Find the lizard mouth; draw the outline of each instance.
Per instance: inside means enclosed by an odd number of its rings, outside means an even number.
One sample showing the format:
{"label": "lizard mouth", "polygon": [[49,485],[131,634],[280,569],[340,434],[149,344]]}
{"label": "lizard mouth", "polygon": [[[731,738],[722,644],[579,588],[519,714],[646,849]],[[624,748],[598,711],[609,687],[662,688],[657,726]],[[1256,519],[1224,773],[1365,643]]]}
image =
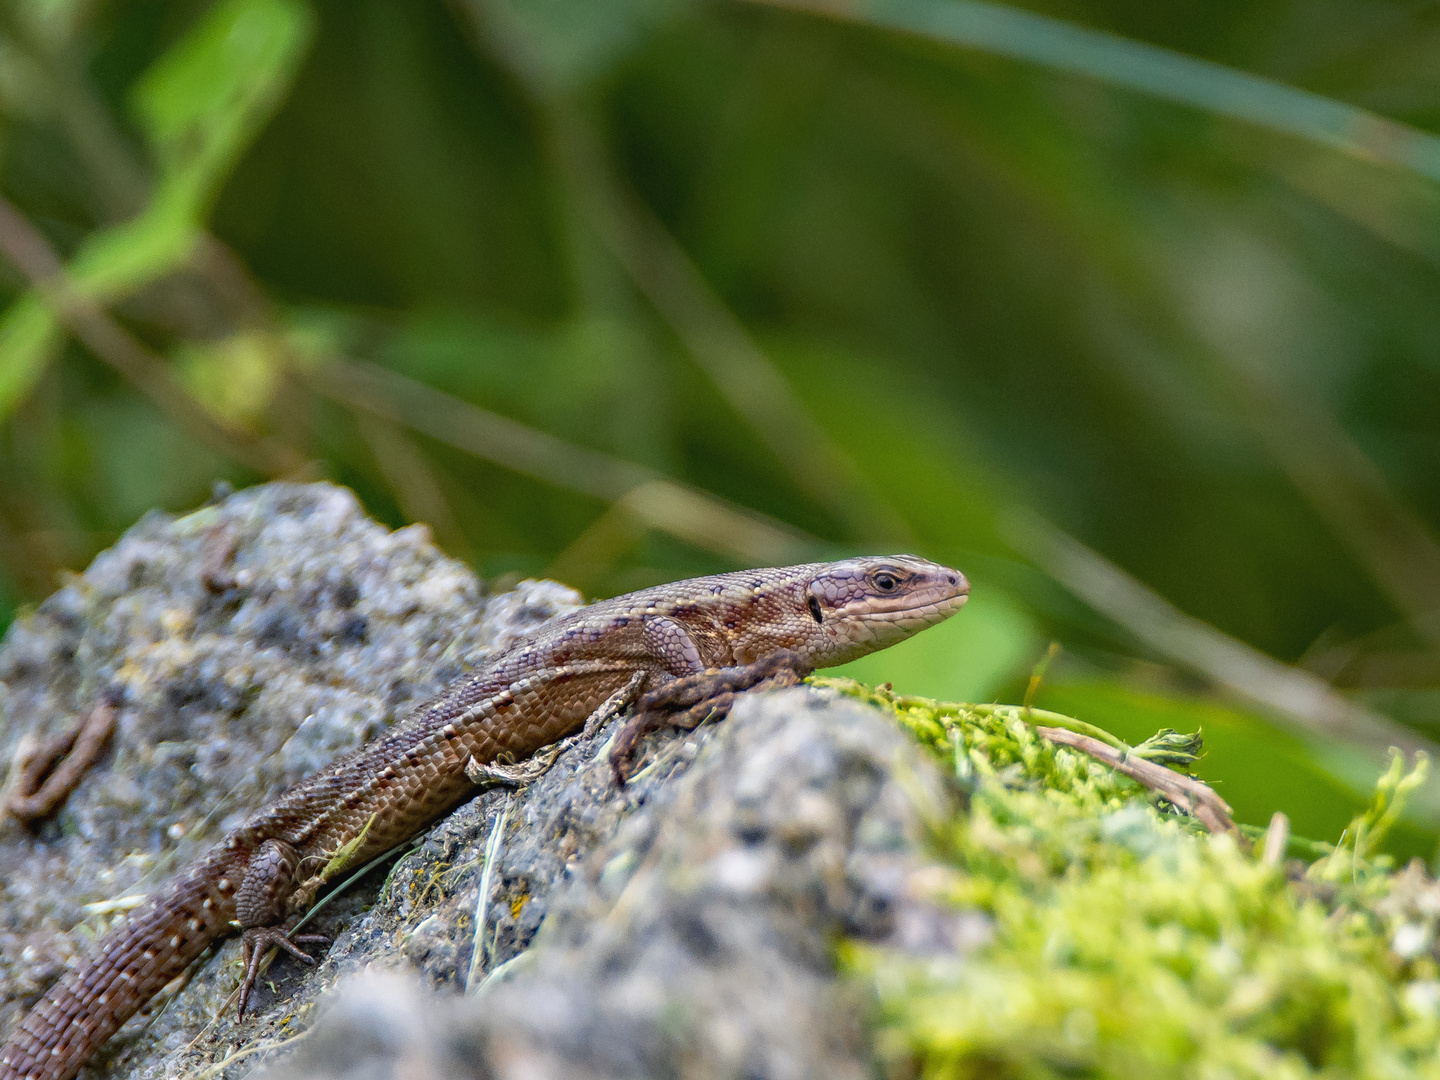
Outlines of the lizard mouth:
{"label": "lizard mouth", "polygon": [[939,583],[912,590],[904,594],[891,597],[872,596],[845,605],[834,614],[841,619],[893,623],[912,625],[918,622],[933,623],[942,621],[960,609],[968,601],[969,585],[965,578],[957,573],[957,584]]}

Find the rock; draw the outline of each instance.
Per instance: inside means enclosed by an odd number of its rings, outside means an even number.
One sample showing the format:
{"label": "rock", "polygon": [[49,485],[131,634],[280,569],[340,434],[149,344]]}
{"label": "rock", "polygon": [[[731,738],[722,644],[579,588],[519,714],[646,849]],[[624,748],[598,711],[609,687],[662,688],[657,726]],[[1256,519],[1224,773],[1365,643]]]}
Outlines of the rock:
{"label": "rock", "polygon": [[[490,597],[469,569],[438,552],[423,525],[391,532],[367,518],[351,492],[331,485],[272,484],[240,492],[181,518],[149,514],[88,569],[11,627],[0,649],[0,764],[9,761],[22,737],[65,730],[107,691],[121,697],[117,729],[106,753],[56,815],[30,831],[0,816],[0,1031],[8,1031],[39,994],[118,915],[88,915],[84,906],[145,891],[279,791],[380,730],[497,648],[582,601],[578,594],[554,583],[530,582],[501,597]],[[195,979],[140,1036],[137,1019],[96,1060],[137,1061],[136,1050],[187,1041],[207,1023],[233,987],[234,942],[198,966]]]}
{"label": "rock", "polygon": [[[866,1032],[864,1002],[833,974],[832,953],[842,936],[897,943],[924,926],[921,947],[953,946],[967,928],[948,926],[956,918],[924,900],[928,863],[921,855],[924,816],[954,811],[931,763],[879,713],[818,691],[798,689],[743,698],[728,720],[702,735],[708,742],[695,760],[628,815],[600,790],[596,825],[613,835],[568,876],[535,871],[563,841],[575,785],[604,763],[582,764],[577,779],[548,778],[514,804],[492,914],[501,924],[520,896],[550,894],[548,916],[528,949],[513,960],[517,939],[505,933],[496,960],[511,965],[471,996],[436,998],[419,980],[369,976],[346,982],[293,1055],[262,1075],[269,1078],[417,1076],[494,1078],[763,1077],[779,1080],[869,1077],[874,1073]],[[448,927],[474,934],[463,918],[475,895],[465,889],[459,906],[430,916],[409,939],[452,940]],[[428,945],[409,959],[423,970],[438,954],[452,971],[467,967],[464,946],[438,952]]]}
{"label": "rock", "polygon": [[[984,934],[924,902],[920,820],[953,800],[928,760],[878,712],[811,689],[744,698],[726,722],[646,741],[649,763],[623,792],[612,787],[606,751],[616,725],[569,749],[543,778],[522,791],[486,790],[324,906],[312,927],[334,939],[317,968],[277,959],[241,1023],[228,1002],[239,980],[237,940],[222,942],[146,1016],[134,1018],[87,1066],[86,1077],[188,1076],[216,1062],[284,1042],[320,1018],[303,1043],[264,1056],[280,1075],[860,1077],[871,1073],[861,1004],[833,977],[831,953],[843,934],[928,949]],[[24,735],[62,729],[103,692],[123,699],[113,744],[56,816],[32,832],[11,822],[0,831],[0,1031],[9,1031],[43,988],[119,915],[84,907],[146,889],[291,782],[381,730],[475,663],[580,601],[572,589],[537,581],[491,597],[466,569],[437,552],[420,526],[391,533],[365,518],[351,493],[330,485],[271,485],[246,490],[179,520],[152,514],[8,635],[0,652],[0,762]],[[484,883],[483,944],[476,956],[476,909]],[[335,1002],[311,1013],[327,989],[345,983]],[[499,850],[487,877],[484,853],[493,835]]]}

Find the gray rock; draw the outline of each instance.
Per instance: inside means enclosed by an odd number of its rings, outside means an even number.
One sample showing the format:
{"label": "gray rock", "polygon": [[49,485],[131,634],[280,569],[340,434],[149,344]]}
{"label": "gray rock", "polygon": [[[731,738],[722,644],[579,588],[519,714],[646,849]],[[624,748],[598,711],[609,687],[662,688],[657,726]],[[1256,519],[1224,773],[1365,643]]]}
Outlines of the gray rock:
{"label": "gray rock", "polygon": [[[30,830],[0,816],[0,1031],[9,1030],[42,989],[118,916],[87,913],[84,906],[144,891],[293,781],[388,725],[486,655],[582,601],[576,593],[554,583],[527,582],[501,597],[490,597],[469,569],[438,552],[423,525],[391,532],[367,518],[351,492],[331,485],[272,484],[240,492],[181,518],[149,514],[88,569],[11,627],[0,649],[0,769],[24,736],[64,731],[108,690],[124,696],[110,748],[55,817]],[[199,966],[194,980],[141,1035],[138,1019],[102,1055],[103,1061],[136,1060],[133,1049],[190,1040],[233,989],[233,943]]]}
{"label": "gray rock", "polygon": [[[521,791],[487,790],[325,904],[312,928],[334,939],[315,969],[283,957],[271,967],[243,1023],[227,1003],[239,981],[237,941],[221,943],[146,1016],[134,1018],[86,1069],[86,1077],[188,1077],[239,1052],[230,1077],[264,1060],[282,1076],[868,1076],[862,1002],[833,976],[832,947],[846,934],[927,950],[983,941],[986,929],[924,902],[921,817],[949,811],[951,795],[925,757],[880,714],[809,689],[743,699],[727,722],[647,741],[648,764],[623,792],[612,787],[606,750],[616,725],[569,749],[543,778]],[[59,730],[106,690],[124,690],[119,727],[109,751],[54,818],[33,831],[11,824],[0,830],[0,1031],[9,1029],[48,982],[117,916],[83,907],[145,889],[290,783],[387,726],[471,665],[580,601],[556,583],[529,582],[497,597],[432,547],[422,527],[389,532],[365,518],[350,492],[327,485],[265,485],[177,520],[152,514],[8,635],[0,653],[0,762],[26,733]],[[311,1027],[295,1048],[254,1055]],[[311,1015],[324,992],[344,982],[335,1002]],[[487,880],[484,853],[493,835],[499,848]]]}
{"label": "gray rock", "polygon": [[[344,982],[303,1043],[263,1074],[269,1080],[415,1076],[495,1078],[764,1077],[774,1080],[873,1076],[859,991],[834,977],[833,949],[843,935],[933,950],[972,947],[984,940],[986,928],[926,902],[930,866],[922,855],[925,818],[954,812],[953,799],[929,761],[879,713],[817,691],[800,689],[742,699],[728,721],[698,735],[707,746],[627,815],[586,781],[604,762],[582,763],[573,778],[548,777],[513,804],[492,916],[502,927],[498,977],[472,987],[471,996],[435,996],[432,963],[463,974],[469,960],[454,931],[473,936],[463,917],[476,898],[469,888],[414,929],[403,950],[411,967],[432,973],[428,981],[373,972]],[[571,871],[551,878],[548,916],[526,951],[504,915],[518,895],[542,895],[577,787],[584,788],[594,827],[614,834]]]}

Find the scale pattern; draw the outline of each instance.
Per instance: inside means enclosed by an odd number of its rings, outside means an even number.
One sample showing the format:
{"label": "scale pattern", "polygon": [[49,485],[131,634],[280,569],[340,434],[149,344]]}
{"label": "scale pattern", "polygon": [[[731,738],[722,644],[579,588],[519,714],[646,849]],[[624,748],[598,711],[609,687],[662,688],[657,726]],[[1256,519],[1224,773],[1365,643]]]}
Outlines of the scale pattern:
{"label": "scale pattern", "polygon": [[892,644],[948,617],[965,602],[969,586],[958,572],[910,555],[744,571],[678,582],[603,601],[551,621],[533,637],[456,682],[382,736],[307,778],[220,841],[204,858],[138,907],[125,924],[101,940],[94,955],[51,987],[0,1050],[0,1080],[69,1080],[103,1041],[192,962],[238,918],[246,932],[272,931],[305,911],[323,883],[322,871],[342,847],[359,839],[347,862],[360,863],[411,837],[468,797],[475,790],[464,769],[467,763],[517,762],[578,730],[598,707],[642,672],[650,684],[711,669],[754,664],[783,651],[794,652],[811,667],[833,666]]}

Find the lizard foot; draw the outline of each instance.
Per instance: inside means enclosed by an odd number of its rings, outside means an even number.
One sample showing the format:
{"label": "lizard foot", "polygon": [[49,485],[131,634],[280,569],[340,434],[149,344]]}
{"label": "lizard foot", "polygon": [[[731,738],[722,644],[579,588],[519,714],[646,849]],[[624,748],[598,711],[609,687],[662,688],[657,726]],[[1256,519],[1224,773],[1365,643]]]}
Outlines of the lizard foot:
{"label": "lizard foot", "polygon": [[466,776],[478,786],[502,785],[523,786],[533,782],[543,776],[565,752],[578,742],[592,737],[607,723],[636,700],[648,676],[644,670],[635,672],[627,684],[611,695],[587,719],[582,731],[532,755],[529,759],[515,764],[480,763],[471,758],[465,765]]}
{"label": "lizard foot", "polygon": [[748,665],[712,669],[672,680],[643,695],[638,701],[636,713],[618,732],[611,753],[612,772],[617,785],[623,787],[630,775],[638,742],[643,736],[664,726],[690,730],[711,719],[723,718],[729,712],[737,695],[747,690],[770,689],[797,685],[813,669],[806,660],[794,652],[781,651]]}
{"label": "lizard foot", "polygon": [[534,782],[548,771],[573,740],[568,739],[543,749],[525,760],[515,764],[479,763],[472,757],[465,765],[466,776],[477,786],[501,785],[519,787]]}
{"label": "lizard foot", "polygon": [[242,959],[246,971],[240,992],[236,1019],[243,1019],[251,991],[261,971],[263,959],[268,950],[273,947],[283,949],[303,962],[312,965],[316,964],[316,959],[299,948],[297,944],[328,944],[330,939],[322,935],[297,935],[291,938],[281,926],[247,928],[242,933]]}

